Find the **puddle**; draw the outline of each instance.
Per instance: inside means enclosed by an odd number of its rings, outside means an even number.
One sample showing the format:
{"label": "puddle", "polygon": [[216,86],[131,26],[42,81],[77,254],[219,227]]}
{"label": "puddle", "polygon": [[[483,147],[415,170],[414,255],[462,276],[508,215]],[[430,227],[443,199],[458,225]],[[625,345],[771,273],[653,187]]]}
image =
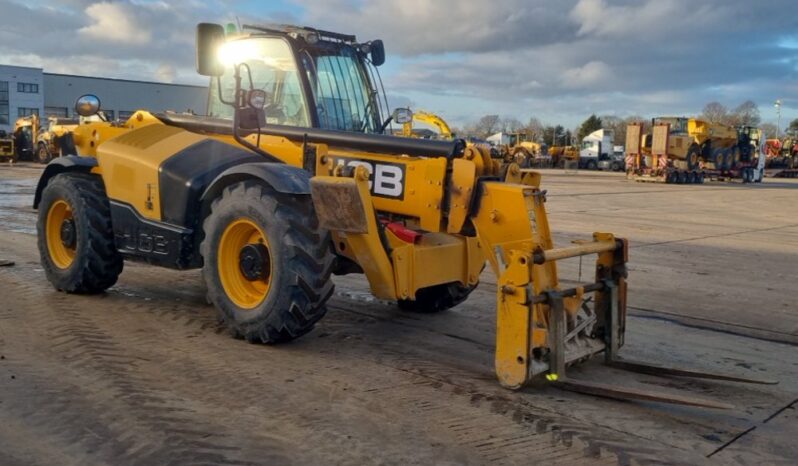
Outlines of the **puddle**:
{"label": "puddle", "polygon": [[34,234],[36,233],[36,226],[37,214],[32,208],[33,200],[37,179],[32,178],[28,179],[0,179],[0,224],[3,230],[7,231]]}

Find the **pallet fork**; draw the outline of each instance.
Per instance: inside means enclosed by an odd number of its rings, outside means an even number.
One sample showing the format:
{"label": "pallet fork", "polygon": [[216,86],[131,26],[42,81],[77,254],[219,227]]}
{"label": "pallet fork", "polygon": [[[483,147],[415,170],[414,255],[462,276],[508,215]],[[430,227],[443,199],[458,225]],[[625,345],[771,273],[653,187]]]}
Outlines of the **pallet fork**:
{"label": "pallet fork", "polygon": [[[664,393],[572,379],[567,376],[566,368],[604,352],[604,364],[620,369],[653,375],[699,378],[761,384],[773,384],[778,382],[653,365],[621,359],[617,354],[624,341],[626,314],[628,243],[608,233],[594,233],[592,241],[579,242],[568,247],[554,249],[545,209],[545,192],[539,189],[540,175],[534,172],[523,170],[513,173],[516,182],[528,187],[519,191],[516,185],[486,183],[483,187],[483,201],[474,223],[481,241],[487,243],[494,254],[488,258],[498,277],[497,310],[496,372],[501,384],[507,388],[519,389],[534,379],[543,377],[553,384],[564,389],[593,395],[627,400],[631,399],[723,409],[730,409],[730,405],[696,397]],[[556,262],[560,260],[597,254],[594,282],[566,289],[560,289]],[[513,205],[512,198],[522,195],[525,204],[516,199],[515,205],[526,205],[529,226],[507,220],[507,228],[501,229],[502,218],[499,209],[491,210],[492,205]]]}

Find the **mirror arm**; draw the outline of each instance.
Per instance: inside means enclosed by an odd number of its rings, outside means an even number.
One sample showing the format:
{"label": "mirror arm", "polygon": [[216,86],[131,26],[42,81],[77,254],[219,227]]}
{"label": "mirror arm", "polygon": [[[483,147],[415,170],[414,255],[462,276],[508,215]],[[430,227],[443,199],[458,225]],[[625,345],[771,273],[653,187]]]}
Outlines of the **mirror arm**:
{"label": "mirror arm", "polygon": [[235,101],[233,116],[233,136],[235,141],[254,152],[272,162],[279,163],[283,163],[282,160],[263,150],[259,147],[260,133],[260,128],[258,128],[258,145],[254,145],[245,139],[239,132],[239,111],[242,106],[240,101],[241,91],[241,82],[240,65],[235,65],[235,72],[234,76],[235,82]]}
{"label": "mirror arm", "polygon": [[217,85],[217,89],[218,95],[220,102],[226,105],[234,106],[235,108],[235,102],[225,100],[223,96],[221,81],[221,76],[218,76],[214,78],[216,81]]}
{"label": "mirror arm", "polygon": [[393,115],[390,115],[386,120],[381,127],[380,133],[384,133],[388,126],[393,120]]}

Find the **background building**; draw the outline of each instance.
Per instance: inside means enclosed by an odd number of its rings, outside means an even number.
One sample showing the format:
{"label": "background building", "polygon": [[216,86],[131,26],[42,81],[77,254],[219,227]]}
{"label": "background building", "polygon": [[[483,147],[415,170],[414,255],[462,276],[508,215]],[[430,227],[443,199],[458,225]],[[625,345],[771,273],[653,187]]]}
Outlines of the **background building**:
{"label": "background building", "polygon": [[187,85],[47,73],[40,68],[35,68],[0,65],[0,131],[12,132],[15,119],[35,113],[41,116],[73,116],[74,101],[83,94],[94,94],[99,97],[106,115],[113,119],[127,119],[135,110],[144,108],[156,112],[171,110],[179,112],[192,111],[198,114],[205,114],[208,94],[206,86]]}

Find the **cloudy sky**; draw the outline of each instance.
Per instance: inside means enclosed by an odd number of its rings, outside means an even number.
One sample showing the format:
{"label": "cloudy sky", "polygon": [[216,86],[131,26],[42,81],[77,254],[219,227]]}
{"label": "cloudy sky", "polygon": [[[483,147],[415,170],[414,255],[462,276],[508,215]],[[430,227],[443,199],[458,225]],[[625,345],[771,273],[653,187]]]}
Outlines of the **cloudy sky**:
{"label": "cloudy sky", "polygon": [[525,120],[534,115],[547,124],[560,123],[572,128],[591,113],[619,115],[698,114],[705,103],[715,100],[732,107],[749,98],[759,105],[764,121],[776,123],[775,99],[782,99],[782,123],[798,117],[798,17],[794,0],[510,0],[493,1],[471,0],[188,0],[182,1],[0,0],[0,63],[42,67],[51,72],[204,84],[193,70],[193,28],[198,21],[289,22],[356,34],[362,40],[382,38],[389,57],[381,72],[392,101],[439,113],[457,126],[492,112]]}

